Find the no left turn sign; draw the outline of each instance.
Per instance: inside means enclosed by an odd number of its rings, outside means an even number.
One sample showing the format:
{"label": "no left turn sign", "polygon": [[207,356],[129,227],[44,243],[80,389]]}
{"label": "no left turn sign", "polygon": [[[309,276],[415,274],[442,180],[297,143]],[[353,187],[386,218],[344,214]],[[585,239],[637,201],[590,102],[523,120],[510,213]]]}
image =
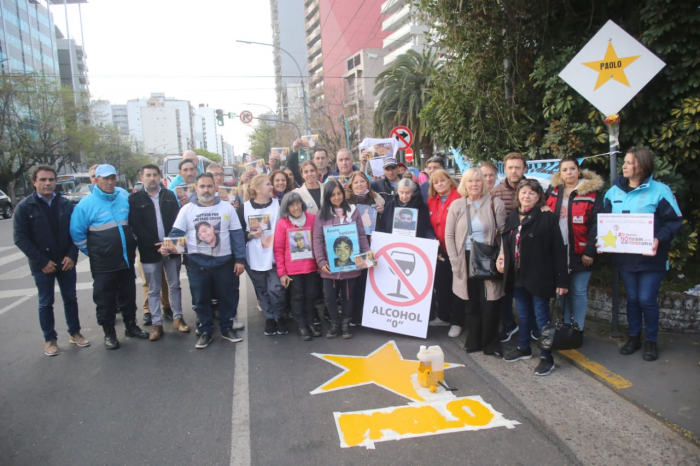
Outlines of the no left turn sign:
{"label": "no left turn sign", "polygon": [[240,120],[245,124],[248,124],[252,122],[253,118],[253,116],[251,112],[246,110],[246,111],[241,112],[240,116]]}

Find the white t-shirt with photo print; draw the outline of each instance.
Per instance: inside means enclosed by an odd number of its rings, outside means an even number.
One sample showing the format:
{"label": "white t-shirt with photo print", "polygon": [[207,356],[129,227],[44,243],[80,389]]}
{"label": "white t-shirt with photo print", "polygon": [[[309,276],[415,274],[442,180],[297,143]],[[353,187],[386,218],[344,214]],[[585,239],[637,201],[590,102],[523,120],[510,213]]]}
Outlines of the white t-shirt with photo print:
{"label": "white t-shirt with photo print", "polygon": [[193,253],[217,257],[227,256],[232,254],[229,231],[242,228],[236,212],[229,202],[221,202],[218,198],[214,205],[206,207],[199,205],[194,202],[188,203],[180,210],[173,227],[186,232],[188,253]]}

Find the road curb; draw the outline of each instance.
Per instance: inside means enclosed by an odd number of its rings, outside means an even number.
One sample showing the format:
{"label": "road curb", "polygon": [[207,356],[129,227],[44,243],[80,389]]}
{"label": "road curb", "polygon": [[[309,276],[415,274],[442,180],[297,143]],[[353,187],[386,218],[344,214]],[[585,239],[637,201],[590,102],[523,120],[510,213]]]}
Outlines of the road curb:
{"label": "road curb", "polygon": [[700,438],[696,437],[693,433],[679,426],[659,413],[633,398],[622,390],[619,389],[604,378],[595,373],[572,358],[560,351],[555,352],[572,365],[592,377],[617,394],[640,409],[654,419],[662,423],[680,436],[685,440],[700,448]]}

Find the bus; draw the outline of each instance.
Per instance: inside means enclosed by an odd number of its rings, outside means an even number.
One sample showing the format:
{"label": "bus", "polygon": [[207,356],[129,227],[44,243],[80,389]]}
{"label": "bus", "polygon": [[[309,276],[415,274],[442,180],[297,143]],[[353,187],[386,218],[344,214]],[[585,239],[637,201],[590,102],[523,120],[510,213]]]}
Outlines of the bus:
{"label": "bus", "polygon": [[75,192],[77,186],[81,184],[86,184],[90,185],[91,181],[88,173],[73,173],[71,174],[61,175],[57,176],[56,182],[56,186],[55,191],[65,194],[71,193]]}
{"label": "bus", "polygon": [[[176,156],[166,156],[163,163],[163,182],[166,188],[171,180],[178,176],[179,172],[178,166],[183,157],[178,155]],[[208,166],[214,162],[207,158],[202,156],[197,156],[199,161],[199,167],[202,172],[206,172]]]}

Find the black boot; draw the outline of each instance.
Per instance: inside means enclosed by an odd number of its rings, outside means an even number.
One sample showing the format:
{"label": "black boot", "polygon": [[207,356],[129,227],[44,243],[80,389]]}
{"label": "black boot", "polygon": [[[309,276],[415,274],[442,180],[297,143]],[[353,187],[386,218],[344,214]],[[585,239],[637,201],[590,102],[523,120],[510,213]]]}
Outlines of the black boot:
{"label": "black boot", "polygon": [[326,334],[326,338],[332,339],[337,337],[340,331],[340,325],[337,321],[333,321],[330,328]]}
{"label": "black boot", "polygon": [[639,335],[636,336],[630,336],[628,340],[624,346],[619,351],[621,355],[631,355],[642,347],[641,340]]}
{"label": "black boot", "polygon": [[116,331],[114,325],[103,325],[103,329],[105,334],[104,340],[105,346],[107,350],[114,350],[119,348],[120,346],[116,336]]}
{"label": "black boot", "polygon": [[350,325],[351,319],[347,318],[344,318],[342,322],[341,333],[342,331],[342,338],[345,339],[349,339],[353,337],[353,335],[351,331],[351,327]]}
{"label": "black boot", "polygon": [[151,326],[152,324],[152,317],[150,312],[146,313],[147,312],[144,312],[143,321],[143,325],[146,326]]}
{"label": "black boot", "polygon": [[311,337],[321,337],[323,332],[319,331],[313,324],[308,326],[308,330]]}
{"label": "black boot", "polygon": [[311,336],[308,328],[304,326],[300,326],[299,329],[300,336],[303,341],[309,341],[311,340]]}
{"label": "black boot", "polygon": [[644,342],[643,359],[646,361],[655,361],[658,357],[658,351],[657,342],[653,341],[648,341],[648,340]]}
{"label": "black boot", "polygon": [[144,331],[134,322],[125,323],[126,328],[125,331],[125,336],[127,337],[143,339],[148,339],[150,334]]}

